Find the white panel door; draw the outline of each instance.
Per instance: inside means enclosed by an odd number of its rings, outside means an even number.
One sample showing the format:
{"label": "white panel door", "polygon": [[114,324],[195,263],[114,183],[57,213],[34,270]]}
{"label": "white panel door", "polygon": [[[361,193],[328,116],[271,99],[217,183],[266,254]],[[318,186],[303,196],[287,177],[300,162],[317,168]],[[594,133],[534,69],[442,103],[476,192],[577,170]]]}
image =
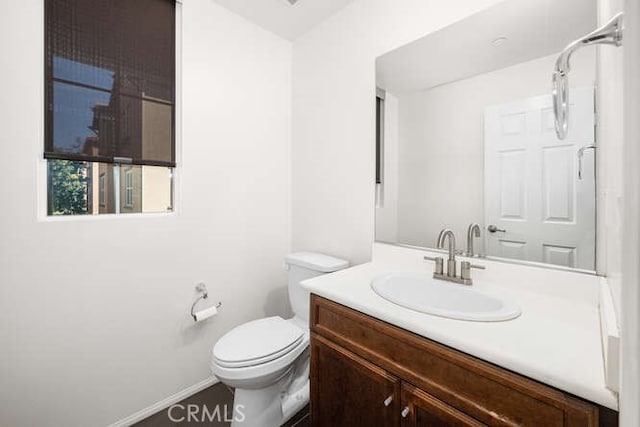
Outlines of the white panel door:
{"label": "white panel door", "polygon": [[595,270],[595,150],[584,150],[582,180],[578,179],[578,152],[580,148],[595,145],[594,88],[580,88],[570,90],[570,129],[566,139],[560,142],[555,135],[551,95],[539,96],[485,108],[484,126],[485,162],[485,229],[491,226],[499,231],[485,232],[487,255],[519,259],[591,270]]}

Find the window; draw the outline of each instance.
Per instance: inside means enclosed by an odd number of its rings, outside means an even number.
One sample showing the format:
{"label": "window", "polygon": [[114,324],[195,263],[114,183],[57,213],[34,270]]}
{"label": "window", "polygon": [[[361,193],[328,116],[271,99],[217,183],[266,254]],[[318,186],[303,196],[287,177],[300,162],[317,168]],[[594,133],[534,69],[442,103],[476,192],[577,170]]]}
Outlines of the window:
{"label": "window", "polygon": [[48,164],[48,215],[60,215],[171,211],[173,204],[173,170],[175,163],[175,0],[112,0],[105,2],[90,0],[45,0],[46,15],[45,72],[45,129],[44,156]]}
{"label": "window", "polygon": [[105,175],[104,173],[100,175],[99,182],[99,202],[100,206],[106,206],[105,196],[106,188],[106,173]]}
{"label": "window", "polygon": [[133,170],[129,169],[130,170],[125,171],[125,207],[132,208],[133,206]]}

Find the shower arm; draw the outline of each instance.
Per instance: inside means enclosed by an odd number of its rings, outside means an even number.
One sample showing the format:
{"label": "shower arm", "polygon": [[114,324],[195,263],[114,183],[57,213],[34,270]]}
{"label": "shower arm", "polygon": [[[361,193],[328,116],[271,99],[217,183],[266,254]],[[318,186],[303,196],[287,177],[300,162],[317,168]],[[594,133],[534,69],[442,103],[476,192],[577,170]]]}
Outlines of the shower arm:
{"label": "shower arm", "polygon": [[570,71],[570,60],[573,53],[577,50],[583,47],[598,44],[608,44],[618,47],[622,45],[623,35],[623,13],[619,13],[601,27],[581,38],[570,43],[560,54],[555,63],[553,78],[553,102],[556,132],[559,139],[565,139],[568,129],[568,111],[569,107],[568,80],[568,74]]}
{"label": "shower arm", "polygon": [[573,53],[582,47],[597,44],[609,44],[617,46],[622,46],[622,25],[623,13],[619,13],[608,22],[598,29],[587,35],[569,44],[561,53],[557,59],[555,65],[555,71],[566,75],[570,70],[570,58]]}

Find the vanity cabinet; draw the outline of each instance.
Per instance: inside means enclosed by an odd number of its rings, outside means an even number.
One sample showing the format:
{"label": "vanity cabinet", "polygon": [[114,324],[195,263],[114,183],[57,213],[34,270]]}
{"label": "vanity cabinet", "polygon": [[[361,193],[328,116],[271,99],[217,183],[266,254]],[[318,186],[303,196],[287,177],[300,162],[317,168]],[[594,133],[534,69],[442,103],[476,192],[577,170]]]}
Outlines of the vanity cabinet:
{"label": "vanity cabinet", "polygon": [[332,396],[332,398],[316,400],[314,404],[314,425],[323,426],[333,426],[344,420],[344,425],[348,425],[348,420],[357,420],[358,425],[369,426],[381,425],[390,426],[399,426],[399,412],[400,380],[379,367],[336,345],[318,336],[312,343],[312,357],[315,364],[313,370],[320,373],[313,382],[316,396]]}
{"label": "vanity cabinet", "polygon": [[484,426],[561,426],[617,426],[617,413],[488,363],[313,294],[311,300],[311,417],[313,426]]}

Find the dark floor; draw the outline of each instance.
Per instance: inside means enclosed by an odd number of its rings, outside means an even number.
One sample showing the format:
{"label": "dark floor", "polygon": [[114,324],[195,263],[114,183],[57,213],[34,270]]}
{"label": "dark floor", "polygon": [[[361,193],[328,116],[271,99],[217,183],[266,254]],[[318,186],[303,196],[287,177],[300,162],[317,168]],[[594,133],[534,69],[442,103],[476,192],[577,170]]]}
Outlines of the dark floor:
{"label": "dark floor", "polygon": [[[233,400],[233,390],[221,383],[218,383],[189,397],[167,409],[151,416],[135,425],[137,427],[155,427],[188,426],[229,426],[232,418]],[[308,405],[286,423],[284,427],[307,427],[311,426]],[[191,417],[188,416],[191,410]]]}

